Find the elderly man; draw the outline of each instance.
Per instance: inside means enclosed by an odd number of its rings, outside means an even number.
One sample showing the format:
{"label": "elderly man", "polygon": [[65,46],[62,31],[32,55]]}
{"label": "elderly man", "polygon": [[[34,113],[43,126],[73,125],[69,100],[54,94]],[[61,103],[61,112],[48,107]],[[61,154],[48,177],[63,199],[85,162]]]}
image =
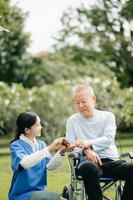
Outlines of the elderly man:
{"label": "elderly man", "polygon": [[116,129],[115,117],[113,113],[96,109],[95,106],[96,101],[96,97],[92,88],[84,85],[78,85],[75,89],[73,94],[78,112],[70,117],[67,122],[66,133],[67,140],[71,143],[75,143],[75,145],[83,149],[83,155],[87,158],[79,164],[78,170],[78,174],[81,175],[84,183],[86,193],[88,196],[89,200],[102,200],[102,194],[101,189],[99,183],[99,179],[101,176],[108,177],[116,178],[118,179],[125,180],[125,182],[122,200],[133,200],[133,164],[129,164],[122,160],[119,160],[117,150],[114,139],[115,139]]}

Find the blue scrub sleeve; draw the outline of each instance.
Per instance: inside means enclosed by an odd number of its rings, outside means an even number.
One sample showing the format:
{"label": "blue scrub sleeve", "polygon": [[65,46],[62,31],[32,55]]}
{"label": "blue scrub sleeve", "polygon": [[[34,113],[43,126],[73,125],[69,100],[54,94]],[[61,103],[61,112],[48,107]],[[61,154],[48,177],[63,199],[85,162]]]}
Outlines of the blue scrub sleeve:
{"label": "blue scrub sleeve", "polygon": [[14,170],[18,170],[19,168],[19,166],[20,162],[25,155],[25,153],[21,145],[17,143],[13,143],[10,145],[11,159],[12,169]]}

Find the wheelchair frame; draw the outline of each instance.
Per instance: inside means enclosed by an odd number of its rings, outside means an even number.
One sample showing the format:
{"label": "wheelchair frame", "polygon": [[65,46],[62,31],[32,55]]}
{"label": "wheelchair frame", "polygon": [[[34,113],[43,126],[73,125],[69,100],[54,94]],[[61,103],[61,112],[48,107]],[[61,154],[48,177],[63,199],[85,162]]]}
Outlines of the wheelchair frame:
{"label": "wheelchair frame", "polygon": [[[71,175],[71,182],[69,185],[65,186],[64,187],[62,195],[65,198],[69,200],[88,200],[87,195],[86,196],[84,185],[81,176],[77,176],[76,173],[76,169],[79,164],[80,160],[79,154],[77,153],[70,153],[68,157],[70,165]],[[122,182],[119,180],[118,180],[111,178],[104,178],[104,177],[99,179],[100,182],[103,199],[104,200],[114,200],[114,199],[112,199],[104,193],[110,188],[110,187],[114,185],[114,186],[115,192],[114,190],[115,195],[115,200],[120,200],[121,200],[123,189]],[[127,153],[126,155],[123,156],[127,156]]]}

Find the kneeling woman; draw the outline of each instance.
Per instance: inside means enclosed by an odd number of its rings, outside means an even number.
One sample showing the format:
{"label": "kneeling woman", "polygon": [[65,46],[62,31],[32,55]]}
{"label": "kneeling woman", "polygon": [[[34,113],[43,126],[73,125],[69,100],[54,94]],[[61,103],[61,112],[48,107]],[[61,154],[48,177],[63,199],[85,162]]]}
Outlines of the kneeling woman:
{"label": "kneeling woman", "polygon": [[[45,191],[47,184],[47,169],[52,170],[58,168],[61,163],[63,158],[61,154],[68,150],[65,148],[61,148],[62,138],[55,139],[52,144],[47,147],[45,142],[36,139],[36,137],[40,136],[42,127],[41,124],[40,119],[36,113],[32,112],[24,112],[19,115],[16,121],[17,129],[17,133],[14,140],[10,143],[11,160],[11,164],[13,172],[13,176],[9,193],[9,200],[30,200],[34,199],[39,200],[59,200],[60,198],[58,194],[54,193],[49,193]],[[51,151],[55,150],[60,149],[51,160]],[[74,147],[70,147],[69,150],[72,148]]]}

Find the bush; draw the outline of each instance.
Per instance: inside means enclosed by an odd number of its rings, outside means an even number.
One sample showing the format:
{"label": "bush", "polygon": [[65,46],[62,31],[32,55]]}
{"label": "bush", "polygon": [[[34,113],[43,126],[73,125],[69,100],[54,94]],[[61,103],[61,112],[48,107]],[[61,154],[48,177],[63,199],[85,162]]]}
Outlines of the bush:
{"label": "bush", "polygon": [[109,110],[113,112],[116,116],[117,124],[119,129],[122,128],[133,126],[133,103],[132,99],[133,93],[133,88],[121,90],[118,83],[115,79],[106,79],[105,77],[97,78],[92,78],[88,76],[85,76],[81,78],[80,77],[72,81],[64,81],[56,83],[52,85],[44,85],[41,87],[34,87],[31,89],[26,89],[22,86],[17,84],[12,84],[12,86],[8,86],[8,85],[0,81],[0,106],[1,110],[0,115],[0,125],[2,132],[7,133],[15,131],[15,120],[17,116],[20,112],[33,110],[39,115],[41,119],[44,126],[44,131],[47,142],[52,141],[55,137],[63,135],[65,131],[65,126],[68,116],[75,112],[74,108],[74,104],[71,93],[72,87],[78,84],[84,83],[85,84],[91,84],[95,91],[97,98],[97,103],[96,107],[99,109]]}

